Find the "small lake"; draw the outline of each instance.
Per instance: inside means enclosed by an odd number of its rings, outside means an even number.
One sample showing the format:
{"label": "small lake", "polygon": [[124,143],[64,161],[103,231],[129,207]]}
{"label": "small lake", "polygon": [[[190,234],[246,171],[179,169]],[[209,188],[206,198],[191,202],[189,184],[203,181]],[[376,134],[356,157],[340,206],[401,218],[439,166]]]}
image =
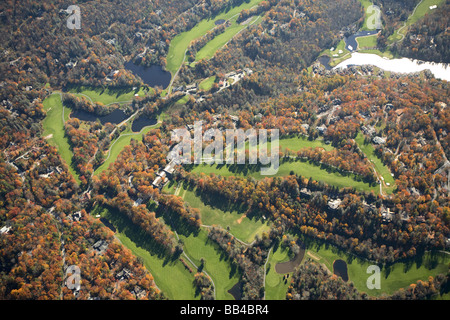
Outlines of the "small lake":
{"label": "small lake", "polygon": [[329,56],[325,55],[324,55],[320,57],[319,57],[318,61],[324,66],[326,70],[331,70],[332,68],[329,64],[329,63],[331,59]]}
{"label": "small lake", "polygon": [[349,277],[348,278],[347,264],[345,261],[341,260],[335,260],[333,264],[333,273],[338,276],[340,277],[346,282],[348,281]]}
{"label": "small lake", "polygon": [[170,83],[171,79],[171,73],[167,71],[163,70],[161,66],[154,65],[147,68],[141,65],[137,65],[130,61],[124,64],[125,68],[131,71],[135,75],[141,78],[146,85],[153,87],[159,86],[164,89],[168,87]]}
{"label": "small lake", "polygon": [[346,47],[345,48],[351,52],[357,50],[358,44],[356,40],[359,37],[368,36],[377,34],[380,30],[372,30],[370,31],[359,31],[356,33],[347,38],[345,38]]}
{"label": "small lake", "polygon": [[226,20],[224,19],[220,19],[215,21],[215,25],[220,25],[226,22]]}
{"label": "small lake", "polygon": [[279,274],[284,274],[294,272],[297,267],[299,266],[303,259],[305,254],[305,246],[301,242],[297,241],[297,245],[298,244],[300,248],[299,253],[295,255],[295,257],[291,260],[286,262],[278,263],[275,266],[275,271]]}
{"label": "small lake", "polygon": [[139,118],[133,121],[132,127],[132,131],[135,132],[140,132],[144,127],[156,125],[157,124],[157,120],[155,119],[151,119],[145,116],[140,116]]}
{"label": "small lake", "polygon": [[126,115],[124,111],[120,109],[117,109],[112,112],[106,115],[101,116],[93,113],[82,110],[78,110],[72,111],[71,116],[72,118],[76,118],[80,119],[78,120],[95,122],[98,118],[103,125],[107,123],[118,124],[122,122],[127,119],[128,119],[129,115]]}
{"label": "small lake", "polygon": [[427,62],[405,58],[388,60],[375,54],[361,53],[356,52],[351,54],[351,58],[344,61],[336,66],[335,68],[345,68],[352,66],[372,65],[387,71],[402,73],[409,73],[420,72],[428,69],[438,79],[450,81],[450,68],[448,65],[441,63]]}
{"label": "small lake", "polygon": [[241,282],[237,282],[232,288],[227,291],[229,293],[233,296],[235,300],[241,300]]}

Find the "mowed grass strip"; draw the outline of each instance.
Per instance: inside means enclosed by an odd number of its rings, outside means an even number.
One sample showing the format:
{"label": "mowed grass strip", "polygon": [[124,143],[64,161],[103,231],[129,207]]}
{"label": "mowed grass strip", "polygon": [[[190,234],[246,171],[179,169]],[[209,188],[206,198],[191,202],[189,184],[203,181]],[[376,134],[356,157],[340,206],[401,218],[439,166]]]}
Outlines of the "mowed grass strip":
{"label": "mowed grass strip", "polygon": [[160,256],[153,250],[153,246],[149,241],[149,236],[143,232],[126,217],[116,210],[103,207],[98,207],[93,210],[92,215],[100,214],[102,218],[106,218],[116,229],[116,236],[124,246],[131,250],[134,255],[142,260],[144,265],[151,273],[157,286],[169,299],[176,300],[194,300],[200,298],[195,296],[195,289],[193,284],[194,278],[194,273],[190,273],[178,259],[172,261]]}
{"label": "mowed grass strip", "polygon": [[[256,21],[254,17],[251,22],[247,24],[237,23],[237,17],[230,19],[231,25],[222,33],[216,36],[197,52],[195,61],[199,61],[203,59],[210,59],[214,56],[216,52],[224,46],[235,36],[253,22]],[[259,20],[259,16],[255,18]]]}
{"label": "mowed grass strip", "polygon": [[[359,191],[379,193],[379,186],[366,183],[361,178],[354,174],[348,173],[344,173],[334,170],[328,169],[323,166],[318,165],[311,162],[297,159],[281,159],[279,170],[275,176],[287,176],[292,173],[297,174],[309,179],[310,178],[317,181],[322,181],[327,184],[341,188],[354,188]],[[259,180],[266,178],[267,176],[261,175],[259,166],[252,165],[215,165],[217,164],[209,165],[204,164],[202,165],[191,166],[191,171],[195,173],[204,173],[208,175],[213,173],[224,177],[235,176],[239,176],[244,177],[249,176]],[[287,137],[279,140],[279,146],[283,152],[286,148],[292,151],[299,151],[308,148],[322,148],[327,151],[332,151],[334,147],[323,142],[323,140],[309,140],[303,136]],[[271,150],[271,144],[269,141],[267,149]],[[249,149],[247,141],[246,148]]]}
{"label": "mowed grass strip", "polygon": [[368,158],[374,166],[376,171],[382,176],[384,180],[389,186],[385,188],[387,193],[391,193],[395,190],[396,184],[395,180],[391,173],[389,169],[375,153],[375,149],[372,144],[364,144],[364,135],[360,132],[355,140],[362,151]]}
{"label": "mowed grass strip", "polygon": [[203,229],[196,235],[191,234],[187,237],[180,234],[180,238],[184,244],[183,248],[188,257],[194,262],[197,267],[201,267],[201,259],[204,259],[205,263],[202,268],[213,280],[215,287],[216,300],[234,300],[234,298],[228,291],[239,281],[240,277],[238,269],[235,265],[232,265],[230,261],[225,259],[225,253],[214,243],[208,239],[207,230]]}
{"label": "mowed grass strip", "polygon": [[275,271],[275,266],[279,263],[289,261],[288,250],[280,247],[279,245],[276,249],[272,250],[269,257],[269,261],[267,265],[266,274],[265,290],[266,296],[266,300],[285,300],[287,291],[291,280],[290,275],[291,277],[292,273],[290,273],[287,279],[284,274],[280,274]]}
{"label": "mowed grass strip", "polygon": [[227,20],[238,14],[245,9],[249,9],[259,4],[263,0],[249,0],[248,2],[244,2],[240,5],[226,10],[216,16],[205,19],[201,21],[195,26],[191,30],[181,33],[172,39],[167,57],[166,69],[173,75],[175,74],[183,62],[186,51],[192,41],[201,37],[207,33],[207,32],[215,27],[215,21],[223,19]]}
{"label": "mowed grass strip", "polygon": [[[283,177],[288,176],[292,173],[302,176],[308,179],[310,178],[317,181],[321,181],[329,185],[338,187],[339,188],[354,188],[359,191],[379,193],[379,186],[366,183],[354,174],[345,174],[333,170],[327,169],[307,161],[293,160],[293,159],[281,163],[278,171],[275,177]],[[208,165],[203,165],[193,166],[191,171],[195,173],[204,173],[208,175],[213,173],[224,177],[235,176],[247,177],[248,176],[261,180],[267,177],[274,177],[261,175],[259,167],[247,165]]]}
{"label": "mowed grass strip", "polygon": [[69,171],[78,183],[81,183],[72,162],[73,154],[69,141],[65,134],[65,123],[69,118],[71,110],[63,107],[62,101],[59,93],[54,93],[48,97],[43,101],[44,109],[46,112],[46,117],[43,122],[43,137],[52,137],[48,139],[50,144],[56,147],[61,157],[66,163],[68,165]]}
{"label": "mowed grass strip", "polygon": [[124,103],[129,102],[133,100],[136,94],[141,97],[153,91],[147,91],[142,87],[132,91],[132,88],[115,89],[96,87],[78,86],[80,87],[76,87],[70,88],[69,92],[76,95],[80,97],[85,96],[89,97],[93,103],[101,103],[105,105],[116,103]]}

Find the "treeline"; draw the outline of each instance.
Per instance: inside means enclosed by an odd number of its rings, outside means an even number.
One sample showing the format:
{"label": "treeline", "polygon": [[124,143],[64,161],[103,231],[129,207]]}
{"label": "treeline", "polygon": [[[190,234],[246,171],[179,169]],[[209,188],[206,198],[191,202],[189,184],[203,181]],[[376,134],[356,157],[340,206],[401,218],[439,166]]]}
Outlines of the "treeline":
{"label": "treeline", "polygon": [[[294,230],[318,240],[327,241],[366,259],[390,264],[401,259],[411,258],[426,250],[439,249],[444,249],[448,228],[435,210],[422,212],[426,217],[423,222],[419,214],[410,210],[420,204],[420,199],[408,199],[411,206],[398,206],[378,200],[374,194],[357,194],[354,190],[340,191],[298,176],[291,176],[283,178],[267,178],[261,181],[254,181],[245,178],[198,175],[190,173],[180,173],[179,177],[194,185],[204,194],[210,194],[225,199],[231,203],[245,203],[248,207],[248,213],[260,216],[264,215],[288,229]],[[381,212],[387,207],[392,208],[392,223],[383,222]],[[341,205],[335,209],[330,209],[328,201],[341,198]],[[311,196],[299,192],[305,188],[311,192]],[[409,215],[407,220],[401,218],[405,213]]]}

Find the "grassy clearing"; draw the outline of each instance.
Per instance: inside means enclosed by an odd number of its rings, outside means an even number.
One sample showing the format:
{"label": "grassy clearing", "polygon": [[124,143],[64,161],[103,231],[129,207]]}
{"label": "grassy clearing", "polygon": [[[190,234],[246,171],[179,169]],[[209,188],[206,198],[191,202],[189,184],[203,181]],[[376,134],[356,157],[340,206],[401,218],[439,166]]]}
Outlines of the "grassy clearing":
{"label": "grassy clearing", "polygon": [[137,93],[141,97],[143,97],[149,93],[144,87],[139,88],[133,91],[132,88],[116,89],[105,88],[99,87],[90,87],[80,86],[71,88],[69,92],[81,97],[81,96],[85,96],[89,97],[92,102],[97,103],[101,103],[107,105],[114,103],[122,103],[131,102]]}
{"label": "grassy clearing", "polygon": [[149,239],[148,235],[142,232],[139,228],[132,224],[130,220],[122,215],[116,210],[100,207],[93,209],[92,215],[100,214],[104,218],[108,220],[116,229],[116,236],[124,246],[131,250],[134,255],[142,259],[144,265],[150,272],[154,278],[156,284],[160,289],[169,299],[178,300],[194,300],[200,298],[195,296],[195,289],[193,285],[194,275],[190,273],[178,259],[172,260],[162,257],[158,253],[154,251],[153,246]]}
{"label": "grassy clearing", "polygon": [[[184,59],[185,52],[192,41],[201,37],[207,33],[207,32],[215,27],[215,21],[222,19],[227,20],[238,14],[243,10],[252,8],[254,6],[259,4],[262,0],[250,0],[247,2],[243,2],[240,6],[234,7],[219,14],[217,16],[208,18],[201,21],[190,30],[182,33],[172,39],[167,57],[167,62],[166,66],[167,70],[171,72],[172,76],[174,75],[181,65]],[[216,46],[217,42],[214,46],[210,44],[208,50]]]}
{"label": "grassy clearing", "polygon": [[360,148],[368,158],[374,166],[376,171],[382,176],[386,184],[390,186],[383,188],[387,193],[391,193],[395,190],[396,186],[395,180],[390,171],[388,167],[384,165],[380,158],[375,154],[375,150],[372,144],[364,144],[364,135],[360,132],[355,140]]}
{"label": "grassy clearing", "polygon": [[184,105],[190,100],[190,95],[187,94],[181,98],[175,102],[177,103],[175,104]]}
{"label": "grassy clearing", "polygon": [[333,262],[338,259],[342,259],[347,263],[349,279],[360,292],[365,292],[371,296],[380,296],[383,294],[390,295],[401,288],[405,288],[419,280],[427,281],[429,276],[435,276],[442,273],[446,274],[450,260],[449,256],[443,253],[426,253],[417,259],[406,262],[399,262],[389,267],[379,266],[381,270],[381,290],[374,289],[370,291],[367,287],[367,280],[372,274],[367,274],[367,269],[372,263],[355,257],[338,249],[332,245],[322,244],[310,240],[306,241],[307,251],[305,257],[323,264],[333,273]]}
{"label": "grassy clearing", "polygon": [[[290,278],[284,279],[285,274],[278,274],[275,270],[275,266],[279,263],[289,261],[288,251],[287,249],[283,249],[279,246],[272,251],[269,257],[269,261],[267,265],[266,274],[266,281],[265,286],[266,300],[286,300],[286,293],[290,282]],[[292,272],[288,275],[291,276]]]}
{"label": "grassy clearing", "polygon": [[[196,235],[191,235],[187,237],[182,235],[180,237],[184,244],[184,251],[193,262],[199,267],[206,271],[213,281],[215,286],[216,300],[234,300],[234,297],[228,292],[240,279],[239,273],[236,266],[231,264],[228,260],[225,260],[225,256],[221,249],[214,243],[209,240],[207,235],[207,231],[202,230]],[[201,260],[203,257],[205,264],[201,268]]]}
{"label": "grassy clearing", "polygon": [[202,81],[199,85],[199,89],[205,91],[209,91],[212,87],[216,80],[216,76],[212,76]]}
{"label": "grassy clearing", "polygon": [[378,35],[372,35],[368,36],[355,38],[358,44],[358,49],[364,49],[362,50],[372,49],[377,47],[377,41]]}
{"label": "grassy clearing", "polygon": [[70,109],[64,108],[59,93],[55,93],[46,98],[43,102],[44,108],[47,114],[43,122],[43,137],[52,136],[48,140],[50,144],[56,146],[61,157],[68,165],[69,171],[78,183],[80,183],[78,175],[72,163],[73,153],[68,139],[65,134],[64,123],[69,119]]}

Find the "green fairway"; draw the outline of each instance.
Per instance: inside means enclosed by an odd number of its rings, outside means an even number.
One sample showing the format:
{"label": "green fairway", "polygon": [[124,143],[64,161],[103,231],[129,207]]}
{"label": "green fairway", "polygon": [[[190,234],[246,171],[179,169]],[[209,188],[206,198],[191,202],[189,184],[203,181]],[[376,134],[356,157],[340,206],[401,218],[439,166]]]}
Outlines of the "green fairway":
{"label": "green fairway", "polygon": [[285,300],[288,287],[291,280],[290,277],[292,274],[291,273],[287,279],[284,274],[280,274],[275,271],[275,267],[278,263],[285,262],[290,260],[287,249],[282,249],[279,245],[275,250],[271,252],[267,266],[266,273],[266,279],[265,286],[266,300]]}
{"label": "green fairway", "polygon": [[383,293],[389,295],[393,293],[401,288],[405,288],[419,280],[427,281],[429,276],[435,276],[439,274],[446,274],[448,270],[450,260],[449,256],[443,253],[426,253],[417,259],[406,262],[398,262],[389,267],[379,266],[381,270],[381,289],[375,289],[369,290],[367,287],[367,280],[373,273],[367,273],[367,268],[373,264],[373,263],[357,258],[350,254],[344,252],[331,245],[322,244],[320,245],[314,241],[310,240],[307,244],[307,252],[304,258],[309,258],[323,264],[333,273],[333,262],[338,259],[344,260],[347,264],[349,279],[360,292],[365,292],[371,296],[381,296]]}
{"label": "green fairway", "polygon": [[141,97],[145,97],[144,96],[149,93],[142,87],[132,91],[132,88],[114,89],[98,87],[89,87],[82,86],[70,88],[69,92],[78,96],[83,96],[88,98],[91,102],[96,103],[100,103],[106,105],[117,103],[126,103],[132,101],[136,94]]}
{"label": "green fairway", "polygon": [[365,17],[363,25],[361,28],[361,30],[369,30],[367,26],[368,19],[369,17],[367,13],[368,8],[373,5],[373,2],[370,0],[359,0],[364,9],[365,15]]}
{"label": "green fairway", "polygon": [[126,146],[130,144],[132,139],[139,141],[141,141],[144,135],[148,132],[153,128],[154,128],[160,125],[155,126],[143,128],[140,133],[126,133],[128,132],[123,133],[115,140],[111,144],[109,152],[105,162],[94,171],[94,175],[98,175],[105,170],[109,168],[110,164],[115,162],[120,153],[124,148]]}
{"label": "green fairway", "polygon": [[[190,190],[183,186],[179,190],[179,195],[188,203],[193,207],[199,209],[201,213],[201,219],[203,224],[208,226],[215,225],[219,225],[225,229],[229,227],[230,232],[236,237],[244,242],[249,243],[254,240],[256,235],[261,236],[263,232],[269,231],[270,227],[263,221],[259,219],[246,217],[243,213],[245,209],[243,207],[231,206],[221,199],[215,199],[199,196],[194,190]],[[176,188],[176,184],[174,183],[167,186],[166,191],[173,193]]]}
{"label": "green fairway", "polygon": [[375,154],[375,150],[372,144],[364,144],[364,135],[360,132],[355,140],[362,151],[368,158],[374,166],[376,171],[382,176],[386,185],[383,189],[388,193],[392,193],[395,189],[396,185],[395,180],[390,171],[388,167],[384,165],[380,158]]}
{"label": "green fairway", "polygon": [[322,51],[320,55],[318,56],[326,55],[330,57],[331,59],[329,63],[330,66],[333,67],[337,65],[343,61],[348,58],[350,58],[350,53],[346,48],[345,40],[341,39],[335,48],[325,49],[327,50]]}
{"label": "green fairway", "polygon": [[[346,188],[351,187],[356,189],[356,190],[368,192],[373,191],[377,194],[379,193],[379,186],[366,183],[353,174],[345,174],[335,171],[326,169],[312,163],[306,161],[292,160],[290,161],[282,162],[276,175],[281,177],[290,175],[292,172],[308,179],[311,178],[317,181],[322,181],[327,184],[341,188]],[[191,171],[195,173],[200,173],[202,172],[208,175],[212,173],[225,177],[234,176],[244,177],[249,176],[259,180],[273,176],[263,176],[257,166],[243,165],[203,165],[193,166]]]}
{"label": "green fairway", "polygon": [[[318,148],[322,148],[327,151],[333,150],[335,148],[331,144],[327,144],[322,140],[316,139],[318,140],[310,140],[304,136],[300,135],[298,136],[286,138],[279,139],[279,144],[283,152],[285,148],[287,148],[292,151],[299,151],[303,149],[311,148],[313,149]],[[272,145],[269,143],[268,148]]]}
{"label": "green fairway", "polygon": [[150,272],[154,278],[155,282],[158,287],[169,299],[176,300],[192,300],[200,298],[195,296],[195,289],[193,285],[194,277],[194,273],[190,273],[178,259],[172,260],[162,257],[153,251],[152,245],[148,240],[148,236],[135,226],[125,217],[117,211],[98,207],[93,210],[92,215],[100,214],[102,218],[106,218],[117,229],[116,236],[124,246],[131,250],[134,255],[142,259],[144,265]]}
{"label": "green fairway", "polygon": [[377,39],[378,35],[376,34],[374,35],[373,35],[361,37],[356,38],[356,40],[358,44],[358,49],[372,49],[377,47]]}
{"label": "green fairway", "polygon": [[64,108],[59,93],[55,93],[46,98],[43,102],[44,108],[47,114],[43,122],[43,137],[47,137],[50,144],[56,146],[61,157],[68,165],[69,171],[78,183],[81,183],[72,162],[73,154],[68,139],[65,135],[65,130],[64,126],[70,115],[70,109]]}
{"label": "green fairway", "polygon": [[[171,72],[172,76],[174,76],[184,60],[185,53],[191,42],[192,41],[201,37],[207,33],[207,32],[215,27],[215,21],[223,19],[227,20],[239,14],[242,10],[251,8],[259,4],[263,0],[250,0],[247,2],[243,2],[240,6],[234,7],[221,13],[214,17],[205,19],[200,22],[190,30],[179,34],[172,39],[167,57],[166,69]],[[208,49],[213,48],[211,44]],[[218,46],[217,42],[214,46]]]}
{"label": "green fairway", "polygon": [[409,17],[402,27],[395,31],[388,39],[388,43],[391,44],[403,40],[407,33],[408,27],[415,23],[426,15],[430,11],[430,6],[437,5],[438,7],[446,1],[444,0],[422,0],[418,5],[413,13]]}
{"label": "green fairway", "polygon": [[236,266],[232,266],[228,260],[225,260],[221,249],[214,243],[208,239],[207,232],[203,229],[195,236],[191,234],[189,237],[181,235],[180,236],[184,244],[184,251],[197,267],[201,267],[201,259],[203,258],[205,262],[203,269],[212,279],[215,286],[215,290],[216,300],[234,300],[233,296],[227,292],[229,290],[239,281],[240,277]]}
{"label": "green fairway", "polygon": [[253,18],[249,24],[244,25],[236,22],[237,17],[230,19],[231,26],[227,28],[225,32],[216,36],[197,52],[196,59],[195,61],[199,61],[203,59],[209,59],[213,57],[217,51],[229,42],[233,37],[244,29],[249,25],[257,21],[260,17]]}

